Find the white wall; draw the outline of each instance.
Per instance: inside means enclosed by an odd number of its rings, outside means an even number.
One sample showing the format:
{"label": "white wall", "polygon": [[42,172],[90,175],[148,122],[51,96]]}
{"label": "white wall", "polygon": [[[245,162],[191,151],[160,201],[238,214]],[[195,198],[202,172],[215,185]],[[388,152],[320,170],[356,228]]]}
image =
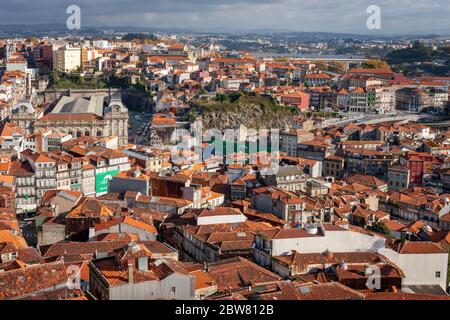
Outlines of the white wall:
{"label": "white wall", "polygon": [[[400,268],[404,272],[405,276],[403,281],[403,285],[440,285],[445,291],[447,288],[447,283],[446,283],[448,263],[448,253],[430,254],[400,254],[388,248],[384,249],[380,249],[378,252],[385,256]],[[440,272],[440,278],[436,278],[436,272]]]}
{"label": "white wall", "polygon": [[205,225],[220,224],[235,223],[239,223],[244,222],[248,219],[243,215],[241,214],[239,215],[222,215],[216,216],[198,217],[197,221],[197,225]]}
{"label": "white wall", "polygon": [[274,239],[272,243],[272,256],[283,255],[295,250],[301,253],[320,253],[329,250],[332,252],[365,252],[374,251],[385,247],[385,239],[377,236],[372,236],[350,231],[326,231],[325,236],[306,237],[286,239]]}

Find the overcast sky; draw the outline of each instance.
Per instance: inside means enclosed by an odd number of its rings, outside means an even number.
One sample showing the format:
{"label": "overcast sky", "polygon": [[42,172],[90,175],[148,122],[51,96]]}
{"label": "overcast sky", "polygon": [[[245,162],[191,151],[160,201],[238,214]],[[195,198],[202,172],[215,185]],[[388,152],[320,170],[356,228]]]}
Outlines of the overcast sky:
{"label": "overcast sky", "polygon": [[64,23],[67,17],[66,10],[68,5],[75,4],[80,6],[82,13],[82,26],[114,26],[175,27],[208,31],[239,31],[265,29],[362,33],[367,34],[374,32],[367,29],[366,22],[368,16],[366,12],[368,5],[378,5],[381,9],[381,33],[387,34],[436,33],[450,33],[450,0],[132,0],[0,0],[0,24],[28,24],[56,22]]}

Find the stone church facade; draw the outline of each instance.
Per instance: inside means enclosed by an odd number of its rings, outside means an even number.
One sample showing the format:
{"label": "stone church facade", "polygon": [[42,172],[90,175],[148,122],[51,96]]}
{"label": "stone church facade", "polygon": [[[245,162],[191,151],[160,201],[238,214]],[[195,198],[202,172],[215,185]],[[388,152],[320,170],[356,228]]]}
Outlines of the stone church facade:
{"label": "stone church facade", "polygon": [[29,133],[51,129],[72,135],[73,138],[84,136],[106,137],[117,136],[118,140],[120,146],[128,144],[128,110],[124,105],[119,94],[115,94],[111,96],[93,95],[89,97],[78,97],[62,96],[58,101],[51,111],[40,118],[32,116],[37,114],[28,108],[17,106],[16,111],[12,120],[20,124],[24,125]]}

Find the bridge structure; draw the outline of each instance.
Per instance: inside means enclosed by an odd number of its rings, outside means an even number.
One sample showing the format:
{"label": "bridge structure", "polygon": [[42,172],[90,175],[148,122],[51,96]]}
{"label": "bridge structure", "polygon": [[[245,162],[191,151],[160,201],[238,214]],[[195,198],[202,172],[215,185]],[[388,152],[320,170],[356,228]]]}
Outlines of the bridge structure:
{"label": "bridge structure", "polygon": [[[322,122],[321,128],[325,128],[329,126],[343,126],[347,125],[351,123],[366,124],[373,124],[385,122],[416,122],[421,120],[422,124],[432,127],[443,127],[447,126],[450,127],[450,119],[446,118],[438,117],[428,114],[418,114],[396,113],[389,114],[385,115],[365,114],[357,114],[339,113],[344,118],[338,118],[328,119]],[[442,118],[442,121],[438,120]]]}

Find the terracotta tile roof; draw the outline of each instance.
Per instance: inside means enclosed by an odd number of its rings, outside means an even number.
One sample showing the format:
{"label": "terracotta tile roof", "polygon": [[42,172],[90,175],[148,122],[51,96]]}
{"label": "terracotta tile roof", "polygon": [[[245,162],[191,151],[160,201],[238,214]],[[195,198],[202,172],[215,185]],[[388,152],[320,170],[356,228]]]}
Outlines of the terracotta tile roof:
{"label": "terracotta tile roof", "polygon": [[233,215],[242,215],[242,213],[239,209],[235,208],[227,207],[217,207],[217,208],[210,210],[206,209],[201,211],[198,217],[216,216]]}
{"label": "terracotta tile roof", "polygon": [[263,284],[273,283],[282,279],[279,276],[260,266],[242,257],[238,257],[220,261],[212,264],[209,267],[209,273],[212,279],[217,283],[218,291],[221,292],[225,292],[229,290],[234,290],[250,286],[255,286]]}
{"label": "terracotta tile roof", "polygon": [[351,194],[355,194],[363,192],[370,191],[371,189],[371,187],[357,183],[351,183],[351,184],[344,186],[339,186],[338,185],[337,190],[347,192]]}
{"label": "terracotta tile roof", "polygon": [[171,274],[178,273],[184,275],[192,276],[185,268],[182,263],[174,260],[160,260],[160,263],[156,262],[156,263],[151,265],[151,271],[153,271],[159,280],[161,280],[171,275]]}
{"label": "terracotta tile roof", "polygon": [[124,217],[115,218],[109,221],[95,225],[95,232],[110,228],[111,227],[120,224],[127,224],[134,227],[147,231],[154,234],[157,234],[157,230],[154,226],[147,223],[142,222],[128,216],[124,216]]}
{"label": "terracotta tile roof", "polygon": [[393,248],[395,251],[401,254],[442,254],[447,252],[438,244],[430,242],[425,242],[407,241],[405,242],[396,244]]}
{"label": "terracotta tile roof", "polygon": [[[248,209],[244,211],[244,213],[247,217],[256,218],[259,220],[263,221],[267,221],[270,223],[272,223],[284,225],[286,222],[275,215],[274,214],[259,212],[255,210],[251,209]],[[235,203],[236,201],[232,202]]]}
{"label": "terracotta tile roof", "polygon": [[[365,275],[366,265],[349,265],[348,269],[344,270],[340,268],[336,268],[335,273],[337,280],[340,282],[344,280],[355,279],[366,279],[368,278],[366,274]],[[402,270],[396,266],[390,263],[379,263],[375,265],[379,268],[381,277],[396,278],[403,278],[405,277]]]}
{"label": "terracotta tile roof", "polygon": [[113,216],[113,210],[106,205],[102,203],[96,199],[92,198],[84,198],[79,205],[78,205],[73,209],[69,212],[66,218],[77,217],[88,217],[86,216],[95,217],[106,217]]}
{"label": "terracotta tile roof", "polygon": [[24,248],[28,247],[28,246],[24,238],[20,236],[14,234],[9,230],[0,230],[0,243],[12,243],[15,247],[20,248]]}
{"label": "terracotta tile roof", "polygon": [[308,74],[303,77],[306,79],[331,79],[331,77],[329,75],[322,73],[318,74]]}
{"label": "terracotta tile roof", "polygon": [[101,120],[102,118],[95,114],[87,113],[85,114],[81,113],[77,114],[67,113],[49,113],[37,121],[40,122],[52,122],[65,121],[69,122],[74,121],[89,121],[93,122]]}
{"label": "terracotta tile roof", "polygon": [[450,300],[450,296],[429,295],[425,294],[419,294],[400,292],[370,292],[366,294],[365,300]]}
{"label": "terracotta tile roof", "polygon": [[38,252],[36,248],[32,247],[27,247],[29,248],[20,248],[18,251],[18,260],[19,260],[27,264],[34,264],[41,263],[43,260],[39,252]]}
{"label": "terracotta tile roof", "polygon": [[353,175],[347,179],[346,178],[347,183],[356,183],[368,186],[375,188],[377,188],[388,185],[382,180],[377,178],[377,177],[370,175],[359,174],[355,174]]}
{"label": "terracotta tile roof", "polygon": [[21,269],[26,267],[26,263],[23,262],[19,260],[12,260],[14,261],[9,261],[0,265],[0,270],[6,271],[10,271],[18,269]]}
{"label": "terracotta tile roof", "polygon": [[18,249],[14,243],[10,242],[0,242],[0,254],[6,254],[16,252],[18,251]]}
{"label": "terracotta tile roof", "polygon": [[343,285],[337,282],[331,282],[315,284],[304,284],[297,282],[283,281],[285,282],[278,282],[271,292],[270,291],[271,287],[267,288],[267,293],[257,294],[253,298],[257,300],[364,300],[364,294]]}
{"label": "terracotta tile roof", "polygon": [[395,220],[390,220],[388,221],[384,221],[383,223],[389,230],[394,231],[403,231],[407,226],[407,225]]}
{"label": "terracotta tile roof", "polygon": [[277,256],[273,258],[289,266],[297,266],[301,268],[301,270],[306,270],[308,265],[324,265],[328,264],[335,265],[344,262],[348,264],[376,264],[385,261],[386,259],[377,253],[369,252],[355,252],[333,253],[328,251],[321,253],[300,253],[294,250],[291,255]]}
{"label": "terracotta tile roof", "polygon": [[190,272],[195,278],[195,288],[196,290],[201,289],[208,288],[212,286],[215,286],[216,284],[212,277],[208,273],[201,270],[195,270]]}
{"label": "terracotta tile roof", "polygon": [[[115,286],[120,285],[127,284],[129,280],[128,277],[128,268],[121,268],[117,263],[114,256],[109,258],[101,259],[91,262],[101,273],[108,282],[110,286]],[[138,283],[146,281],[157,281],[158,279],[157,275],[151,270],[147,271],[141,271],[135,269],[133,273],[133,279],[134,283]]]}
{"label": "terracotta tile roof", "polygon": [[0,300],[9,299],[14,299],[23,298],[41,290],[48,289],[53,290],[58,286],[62,286],[66,284],[68,277],[62,262],[54,262],[45,264],[35,265],[24,268],[4,272],[0,272]]}

